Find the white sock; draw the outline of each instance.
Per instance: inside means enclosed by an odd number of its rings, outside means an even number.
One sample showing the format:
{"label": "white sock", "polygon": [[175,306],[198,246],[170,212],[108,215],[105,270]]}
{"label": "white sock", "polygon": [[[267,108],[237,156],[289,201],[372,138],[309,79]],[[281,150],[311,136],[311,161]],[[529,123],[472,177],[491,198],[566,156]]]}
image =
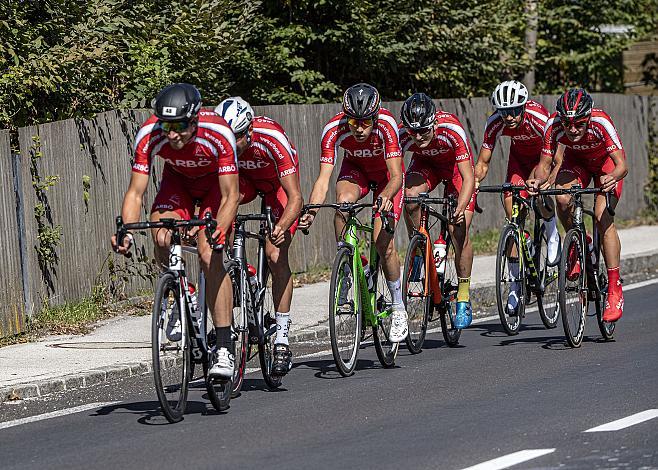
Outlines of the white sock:
{"label": "white sock", "polygon": [[401,282],[399,278],[398,280],[394,281],[387,281],[388,288],[391,294],[394,311],[396,309],[404,309],[403,304],[401,288]]}
{"label": "white sock", "polygon": [[275,344],[282,344],[289,345],[289,341],[288,337],[289,327],[291,322],[289,312],[281,313],[283,312],[276,312],[275,317],[277,328]]}
{"label": "white sock", "polygon": [[544,226],[546,231],[547,239],[547,247],[548,261],[551,265],[556,262],[559,251],[559,233],[557,229],[556,218],[552,217],[549,221],[544,221]]}
{"label": "white sock", "polygon": [[[518,299],[519,281],[511,281],[510,292],[507,301],[508,308],[512,310],[516,308],[519,298]],[[508,270],[511,277],[518,280],[520,267],[518,261],[516,262],[509,262],[508,266]]]}
{"label": "white sock", "polygon": [[520,269],[518,261],[516,262],[509,262],[508,265],[508,271],[511,278],[515,279],[511,284],[511,290],[516,291],[518,291],[518,284],[519,284],[517,280],[515,280],[519,278],[519,273]]}

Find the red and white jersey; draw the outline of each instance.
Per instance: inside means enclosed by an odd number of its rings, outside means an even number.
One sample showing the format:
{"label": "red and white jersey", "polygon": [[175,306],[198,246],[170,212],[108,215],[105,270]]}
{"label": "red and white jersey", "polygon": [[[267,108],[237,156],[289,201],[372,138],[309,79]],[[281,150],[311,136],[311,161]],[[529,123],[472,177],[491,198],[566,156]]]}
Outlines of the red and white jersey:
{"label": "red and white jersey", "polygon": [[589,165],[595,166],[602,165],[610,154],[618,150],[623,152],[622,144],[616,129],[610,117],[602,109],[593,109],[586,133],[578,142],[572,142],[567,136],[557,113],[553,113],[547,123],[542,154],[552,158],[555,154],[559,144],[566,145],[565,158],[574,158],[585,162]]}
{"label": "red and white jersey", "polygon": [[542,150],[544,139],[544,130],[549,117],[547,109],[543,105],[531,100],[527,100],[523,119],[518,127],[514,129],[510,129],[505,126],[503,118],[498,111],[492,114],[487,121],[483,138],[482,148],[493,151],[497,141],[501,136],[509,136],[511,140],[510,154],[517,156],[538,159]]}
{"label": "red and white jersey", "polygon": [[190,178],[197,178],[211,174],[234,174],[238,172],[236,141],[231,129],[222,117],[211,111],[201,110],[198,115],[198,126],[195,134],[181,150],[172,149],[162,129],[157,117],[153,115],[143,124],[138,133],[135,142],[135,158],[131,171],[144,174],[149,174],[152,160],[154,156],[163,158],[166,165],[176,172]]}
{"label": "red and white jersey", "polygon": [[408,151],[413,153],[412,160],[418,159],[422,159],[426,161],[431,161],[432,165],[441,166],[453,166],[458,162],[465,160],[472,160],[472,153],[466,132],[456,115],[443,111],[437,111],[436,116],[436,127],[434,137],[430,143],[426,148],[419,148],[402,124],[399,125],[400,139],[403,154]]}
{"label": "red and white jersey", "polygon": [[330,120],[324,128],[321,141],[322,150],[320,159],[321,163],[335,164],[339,147],[344,149],[344,160],[349,161],[361,168],[365,172],[377,172],[387,170],[386,160],[392,158],[401,158],[402,154],[400,150],[397,122],[388,109],[381,108],[377,119],[376,126],[372,131],[369,137],[365,142],[359,143],[352,135],[347,122],[348,118],[343,112],[339,113]]}
{"label": "red and white jersey", "polygon": [[253,131],[251,144],[238,158],[239,173],[251,179],[258,180],[275,180],[298,172],[298,161],[296,149],[290,141],[282,126],[270,118],[262,116],[256,116],[253,121]]}

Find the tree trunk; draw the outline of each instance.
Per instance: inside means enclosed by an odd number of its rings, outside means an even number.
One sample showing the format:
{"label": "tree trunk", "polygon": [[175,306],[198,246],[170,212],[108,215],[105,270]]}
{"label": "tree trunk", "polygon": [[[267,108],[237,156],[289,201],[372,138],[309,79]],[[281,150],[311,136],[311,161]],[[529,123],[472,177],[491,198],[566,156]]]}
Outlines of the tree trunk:
{"label": "tree trunk", "polygon": [[532,93],[535,85],[535,65],[537,40],[538,18],[538,0],[525,0],[525,7],[527,19],[525,34],[525,45],[529,60],[529,66],[528,70],[524,76],[523,82],[528,89],[530,93]]}

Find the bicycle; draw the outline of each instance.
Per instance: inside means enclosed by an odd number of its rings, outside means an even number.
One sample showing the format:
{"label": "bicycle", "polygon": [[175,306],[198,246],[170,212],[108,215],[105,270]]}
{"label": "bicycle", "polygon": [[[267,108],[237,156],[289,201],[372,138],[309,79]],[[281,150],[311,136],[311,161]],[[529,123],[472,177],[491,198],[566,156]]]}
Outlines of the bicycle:
{"label": "bicycle", "polygon": [[[244,373],[244,365],[253,358],[251,349],[255,344],[263,378],[268,388],[273,389],[280,387],[283,378],[272,373],[274,345],[277,330],[274,305],[271,288],[268,284],[269,278],[269,270],[265,250],[266,238],[274,228],[274,221],[271,209],[262,198],[260,214],[237,215],[235,223],[235,235],[230,257],[229,272],[233,279],[238,302],[244,307],[238,317],[236,329],[240,339],[242,363],[239,386],[234,386],[233,395],[239,393]],[[252,275],[249,271],[245,246],[246,240],[251,238],[258,241],[256,273]],[[260,221],[259,232],[246,231],[245,224],[250,221]]]}
{"label": "bicycle", "polygon": [[[583,209],[582,194],[595,194],[605,192],[599,188],[582,188],[577,184],[570,188],[542,190],[543,194],[553,195],[568,194],[572,195],[574,200],[573,227],[566,233],[563,248],[563,254],[559,267],[559,298],[564,330],[568,344],[574,348],[580,347],[584,335],[585,323],[590,301],[594,301],[598,326],[604,340],[609,341],[613,339],[616,323],[603,321],[603,315],[608,287],[607,273],[601,267],[601,240],[595,221],[595,216],[593,210]],[[589,254],[586,230],[584,222],[583,214],[592,217],[593,232],[592,236],[593,252]],[[615,211],[610,204],[610,193],[605,191],[606,209],[610,215],[614,217]],[[581,269],[575,276],[570,273],[574,263],[579,263],[580,267],[585,266],[585,270]],[[570,256],[572,252],[576,254],[574,259]]]}
{"label": "bicycle", "polygon": [[[356,366],[358,353],[362,341],[366,339],[366,328],[371,327],[377,357],[384,368],[392,368],[400,345],[390,341],[389,336],[391,325],[392,303],[374,241],[374,221],[377,211],[373,210],[370,225],[362,224],[356,216],[365,209],[373,207],[373,203],[342,203],[340,204],[312,204],[304,206],[302,215],[313,209],[332,208],[347,215],[346,224],[340,238],[333,265],[330,287],[329,312],[330,339],[334,361],[340,374],[345,377],[352,375]],[[358,232],[370,233],[370,248],[368,262],[370,269],[370,275],[366,276],[362,260]],[[388,233],[394,233],[387,220],[394,215],[389,212],[380,212],[383,226]]]}
{"label": "bicycle", "polygon": [[[545,226],[541,222],[541,218],[536,197],[524,198],[520,193],[528,189],[524,186],[515,186],[509,183],[496,186],[480,186],[479,192],[500,193],[508,192],[512,194],[512,211],[510,219],[506,218],[506,222],[501,231],[496,256],[496,296],[498,313],[502,326],[508,335],[518,334],[526,308],[534,294],[542,323],[548,329],[556,328],[560,312],[558,297],[558,267],[548,264],[548,242]],[[532,235],[525,229],[525,215],[521,213],[523,207],[534,213],[534,225]],[[513,283],[517,284],[518,305],[513,310],[508,307],[508,301]],[[510,269],[510,265],[518,265],[518,268]],[[547,194],[544,190],[540,194]]]}
{"label": "bicycle", "polygon": [[[224,246],[213,243],[212,236],[217,224],[208,211],[202,219],[183,220],[167,218],[154,222],[140,222],[124,224],[121,216],[116,218],[116,229],[117,242],[120,246],[129,230],[145,230],[163,228],[171,231],[171,240],[169,250],[169,262],[167,270],[160,275],[156,285],[152,314],[151,344],[154,382],[158,399],[164,415],[170,423],[182,421],[185,410],[190,381],[193,375],[194,365],[199,364],[203,365],[204,380],[210,401],[215,409],[222,411],[227,409],[231,398],[232,380],[224,381],[213,380],[208,375],[211,359],[216,347],[216,340],[208,308],[205,302],[205,277],[201,270],[198,285],[200,310],[194,307],[185,268],[185,262],[182,256],[183,251],[197,254],[197,248],[192,246],[183,246],[181,229],[206,226],[206,236],[213,250],[221,251]],[[167,327],[180,322],[181,333],[179,338],[171,338],[172,334],[167,334]]]}
{"label": "bicycle", "polygon": [[[458,289],[458,281],[455,263],[455,253],[448,227],[450,223],[448,217],[454,210],[457,204],[455,197],[451,195],[445,198],[431,198],[428,193],[421,193],[416,197],[405,197],[404,204],[418,204],[420,208],[420,223],[411,238],[405,259],[403,274],[403,295],[409,319],[409,334],[406,340],[407,349],[414,354],[421,352],[427,331],[428,323],[437,320],[433,316],[434,311],[438,312],[444,341],[451,347],[458,345],[462,329],[454,328],[454,316],[456,296]],[[446,253],[443,260],[435,260],[433,254],[433,243],[429,231],[435,224],[440,222],[440,233],[446,244]],[[430,205],[442,205],[442,211],[438,212]],[[444,263],[444,269],[437,269],[436,262]],[[430,225],[432,216],[436,220]]]}

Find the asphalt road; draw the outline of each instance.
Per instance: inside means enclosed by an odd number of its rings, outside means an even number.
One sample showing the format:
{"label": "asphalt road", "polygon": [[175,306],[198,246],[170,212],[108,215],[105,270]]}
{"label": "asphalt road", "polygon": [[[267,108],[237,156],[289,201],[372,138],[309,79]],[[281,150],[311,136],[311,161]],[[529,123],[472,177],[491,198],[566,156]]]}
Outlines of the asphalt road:
{"label": "asphalt road", "polygon": [[[176,466],[195,468],[366,468],[462,469],[478,465],[477,469],[512,468],[570,469],[658,469],[658,283],[626,292],[625,314],[618,326],[614,342],[601,342],[595,318],[589,317],[583,347],[574,351],[565,344],[560,323],[555,331],[544,329],[536,313],[529,315],[519,336],[506,337],[496,318],[474,325],[462,334],[460,348],[446,348],[439,333],[431,333],[421,354],[413,356],[402,350],[395,369],[381,370],[372,346],[362,349],[356,375],[343,379],[335,372],[330,355],[299,358],[280,391],[268,393],[258,373],[248,374],[242,395],[231,402],[231,409],[220,414],[213,411],[200,384],[192,388],[185,420],[170,426],[160,415],[149,375],[46,399],[0,405],[0,469],[86,468],[170,468]],[[83,406],[77,413],[19,424],[12,420],[31,416],[36,420],[44,413]],[[592,429],[628,417],[632,417],[607,431]]]}

